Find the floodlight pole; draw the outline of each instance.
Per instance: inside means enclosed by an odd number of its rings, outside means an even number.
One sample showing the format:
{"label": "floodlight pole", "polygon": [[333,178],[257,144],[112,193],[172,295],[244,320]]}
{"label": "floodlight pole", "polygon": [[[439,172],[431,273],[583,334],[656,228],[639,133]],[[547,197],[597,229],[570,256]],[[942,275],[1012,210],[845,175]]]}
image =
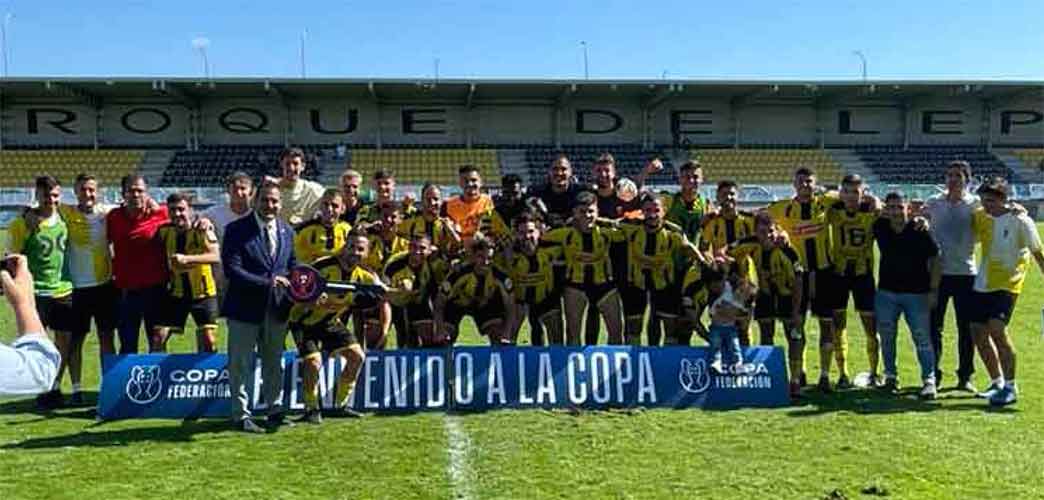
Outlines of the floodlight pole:
{"label": "floodlight pole", "polygon": [[589,71],[588,48],[585,40],[580,42],[583,51],[584,71],[584,78],[585,80],[589,79]]}
{"label": "floodlight pole", "polygon": [[209,62],[206,50],[206,47],[200,47],[199,50],[202,58],[204,69],[204,74],[206,81],[211,79]]}
{"label": "floodlight pole", "polygon": [[861,70],[863,83],[866,84],[867,82],[867,61],[865,56],[862,51],[857,50],[852,53],[861,60]]}
{"label": "floodlight pole", "polygon": [[306,78],[306,68],[305,51],[305,47],[307,35],[307,30],[303,30],[300,37],[300,64],[301,78],[304,79]]}
{"label": "floodlight pole", "polygon": [[9,76],[9,49],[7,41],[7,33],[8,27],[13,16],[11,13],[6,13],[0,25],[0,49],[2,49],[2,63],[3,77],[5,78]]}

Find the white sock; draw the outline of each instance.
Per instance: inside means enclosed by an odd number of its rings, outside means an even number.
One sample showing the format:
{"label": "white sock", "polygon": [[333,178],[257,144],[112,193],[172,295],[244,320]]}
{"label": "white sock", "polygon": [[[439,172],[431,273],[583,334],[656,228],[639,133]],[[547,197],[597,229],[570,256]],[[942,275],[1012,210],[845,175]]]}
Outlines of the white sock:
{"label": "white sock", "polygon": [[79,383],[72,383],[72,393],[77,393],[81,392],[81,384]]}
{"label": "white sock", "polygon": [[1000,376],[992,380],[992,383],[995,387],[1000,388],[1004,388],[1005,386],[1005,380],[1003,376],[1003,375]]}

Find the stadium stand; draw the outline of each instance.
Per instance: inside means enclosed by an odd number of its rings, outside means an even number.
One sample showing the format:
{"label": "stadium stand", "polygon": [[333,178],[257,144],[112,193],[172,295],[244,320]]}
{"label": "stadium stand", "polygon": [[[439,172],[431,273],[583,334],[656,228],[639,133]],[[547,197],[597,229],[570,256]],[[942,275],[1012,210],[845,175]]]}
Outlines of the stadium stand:
{"label": "stadium stand", "polygon": [[1044,148],[1027,148],[1011,150],[1013,154],[1027,168],[1039,171],[1044,171]]}
{"label": "stadium stand", "polygon": [[690,157],[698,159],[703,167],[704,174],[708,182],[715,182],[726,179],[731,179],[741,183],[790,184],[794,169],[799,166],[805,166],[813,168],[821,179],[839,179],[841,175],[841,165],[826,151],[819,149],[784,149],[758,148],[756,149],[708,149],[690,150]]}
{"label": "stadium stand", "polygon": [[938,183],[943,178],[946,165],[951,161],[960,159],[970,162],[975,176],[980,178],[997,175],[1012,180],[1014,176],[1005,164],[984,147],[974,146],[911,146],[905,149],[901,146],[859,146],[854,149],[867,166],[877,175],[882,182],[899,183]]}
{"label": "stadium stand", "polygon": [[[251,146],[203,146],[197,151],[184,150],[177,152],[162,176],[161,186],[197,187],[210,186],[221,186],[228,175],[236,171],[243,171],[255,176],[270,175],[277,176],[281,175],[278,157],[284,147],[280,145],[255,145]],[[307,163],[304,177],[314,181],[321,176],[320,159],[324,153],[321,147],[304,146]]]}
{"label": "stadium stand", "polygon": [[139,150],[130,150],[44,149],[6,149],[0,152],[0,185],[7,187],[22,187],[31,186],[35,177],[45,173],[54,176],[64,185],[71,186],[77,175],[86,172],[95,175],[103,185],[118,185],[121,177],[137,170],[145,154]]}
{"label": "stadium stand", "polygon": [[612,145],[564,145],[560,148],[549,146],[533,146],[525,149],[526,170],[522,178],[537,184],[544,182],[551,162],[559,153],[566,154],[570,159],[575,175],[580,182],[591,183],[590,172],[592,163],[603,153],[609,153],[613,155],[617,165],[617,175],[623,177],[634,177],[642,171],[647,161],[654,157],[660,157],[664,164],[664,170],[646,180],[652,183],[674,183],[674,167],[672,158],[660,149],[647,150],[636,144],[614,144]]}
{"label": "stadium stand", "polygon": [[461,165],[470,164],[477,167],[487,185],[498,185],[500,181],[500,171],[496,149],[436,148],[417,148],[353,149],[349,152],[349,161],[353,168],[361,173],[367,180],[377,169],[390,169],[395,173],[398,182],[408,184],[422,184],[426,182],[432,182],[443,185],[454,185],[458,184],[457,171]]}

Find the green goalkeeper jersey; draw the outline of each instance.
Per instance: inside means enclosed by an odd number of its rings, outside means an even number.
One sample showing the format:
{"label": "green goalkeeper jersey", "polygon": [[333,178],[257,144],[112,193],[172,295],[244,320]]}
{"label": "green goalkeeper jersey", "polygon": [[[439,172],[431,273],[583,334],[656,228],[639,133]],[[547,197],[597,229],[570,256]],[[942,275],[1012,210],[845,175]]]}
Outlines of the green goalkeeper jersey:
{"label": "green goalkeeper jersey", "polygon": [[28,261],[28,267],[33,276],[35,295],[42,297],[62,297],[72,293],[72,286],[65,261],[65,253],[68,235],[67,227],[64,221],[56,212],[52,217],[40,220],[37,229],[30,231],[23,216],[13,220],[9,227],[10,252],[25,254]]}

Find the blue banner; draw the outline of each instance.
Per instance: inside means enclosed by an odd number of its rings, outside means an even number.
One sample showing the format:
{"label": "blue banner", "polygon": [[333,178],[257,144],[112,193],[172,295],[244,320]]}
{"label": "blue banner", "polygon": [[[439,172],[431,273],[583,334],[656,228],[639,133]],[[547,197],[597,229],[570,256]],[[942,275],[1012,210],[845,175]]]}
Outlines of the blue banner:
{"label": "blue banner", "polygon": [[[500,408],[580,408],[645,407],[694,408],[773,407],[789,404],[783,351],[775,347],[752,347],[744,350],[744,363],[720,375],[709,369],[709,351],[702,347],[645,347],[595,346],[591,347],[506,348],[458,347],[451,350],[404,350],[368,352],[353,393],[352,407],[363,412],[482,411]],[[232,397],[225,354],[153,354],[106,357],[98,409],[100,419],[148,418],[224,417],[231,413]],[[295,352],[284,352],[284,408],[303,410],[300,366]],[[322,405],[330,409],[341,368],[340,358],[326,358],[319,378]],[[255,410],[262,413],[260,363],[255,363],[254,375],[248,384],[248,394]]]}

